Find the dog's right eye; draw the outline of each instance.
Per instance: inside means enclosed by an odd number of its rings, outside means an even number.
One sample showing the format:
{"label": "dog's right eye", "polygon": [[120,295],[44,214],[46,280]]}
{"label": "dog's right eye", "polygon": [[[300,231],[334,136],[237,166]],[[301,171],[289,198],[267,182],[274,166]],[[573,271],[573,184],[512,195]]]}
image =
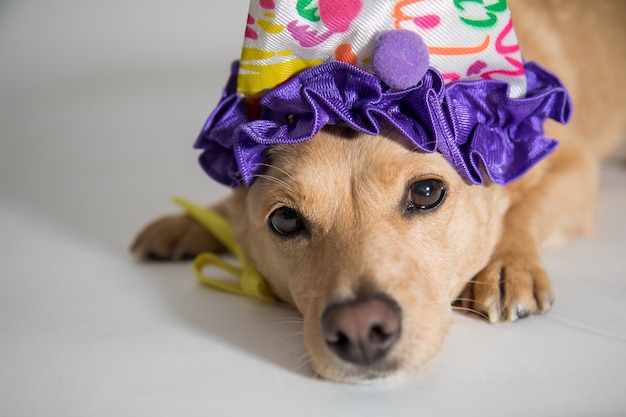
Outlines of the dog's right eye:
{"label": "dog's right eye", "polygon": [[271,212],[269,219],[270,227],[274,232],[283,237],[292,237],[301,232],[304,228],[304,221],[297,211],[288,207],[281,207]]}

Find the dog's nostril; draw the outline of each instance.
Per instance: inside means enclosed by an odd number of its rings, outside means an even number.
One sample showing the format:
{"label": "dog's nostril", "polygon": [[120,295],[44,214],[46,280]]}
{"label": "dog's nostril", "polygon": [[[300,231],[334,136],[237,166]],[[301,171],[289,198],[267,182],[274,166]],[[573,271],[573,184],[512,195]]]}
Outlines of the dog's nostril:
{"label": "dog's nostril", "polygon": [[372,343],[378,344],[382,346],[385,346],[394,340],[392,337],[394,333],[393,329],[389,331],[384,331],[382,327],[378,326],[374,326],[371,330],[369,335],[369,339],[370,339]]}
{"label": "dog's nostril", "polygon": [[344,351],[348,349],[351,342],[348,337],[344,333],[339,332],[325,340],[328,345],[333,347],[333,349],[339,351],[339,350]]}
{"label": "dog's nostril", "polygon": [[370,365],[382,359],[399,337],[401,328],[401,312],[397,303],[385,296],[379,295],[374,297],[362,298],[329,306],[322,315],[322,327],[325,341],[330,350],[342,359],[355,364],[364,365]]}

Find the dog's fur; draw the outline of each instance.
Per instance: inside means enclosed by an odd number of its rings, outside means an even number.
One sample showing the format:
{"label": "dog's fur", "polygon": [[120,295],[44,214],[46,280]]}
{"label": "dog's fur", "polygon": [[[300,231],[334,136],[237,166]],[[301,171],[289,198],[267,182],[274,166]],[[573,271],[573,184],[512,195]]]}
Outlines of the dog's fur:
{"label": "dog's fur", "polygon": [[[248,189],[236,189],[231,198],[215,207],[231,220],[241,245],[279,298],[296,306],[304,316],[304,336],[313,369],[322,376],[335,380],[350,381],[394,375],[411,375],[439,349],[451,318],[452,302],[484,314],[493,322],[515,319],[549,310],[555,297],[538,252],[541,245],[593,231],[599,180],[599,161],[616,147],[626,127],[626,2],[571,0],[509,0],[523,55],[555,72],[568,88],[574,103],[574,116],[568,126],[547,122],[546,133],[562,142],[557,151],[519,180],[507,186],[467,184],[441,155],[415,152],[392,130],[379,137],[364,136],[341,127],[327,128],[309,142],[272,147],[267,171]],[[329,306],[373,299],[382,294],[398,312],[402,332],[382,360],[367,364],[346,361],[330,349],[322,321]],[[200,226],[185,215],[165,217],[145,227],[132,247],[137,256],[179,259],[207,250],[220,250],[219,244]],[[447,196],[438,208],[424,213],[408,213],[405,206],[410,185],[421,178],[435,178],[444,182]],[[271,212],[283,205],[297,210],[306,222],[306,234],[292,239],[281,238],[267,226]]]}

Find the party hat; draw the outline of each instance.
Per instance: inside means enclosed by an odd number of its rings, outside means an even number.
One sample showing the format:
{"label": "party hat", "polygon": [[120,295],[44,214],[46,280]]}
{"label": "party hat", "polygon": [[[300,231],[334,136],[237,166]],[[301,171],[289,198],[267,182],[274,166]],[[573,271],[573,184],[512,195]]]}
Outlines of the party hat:
{"label": "party hat", "polygon": [[553,151],[557,143],[543,135],[543,123],[548,117],[564,123],[569,119],[571,105],[566,91],[556,76],[534,63],[524,63],[505,0],[251,0],[240,61],[233,63],[231,76],[220,102],[207,121],[195,145],[204,151],[200,157],[200,164],[211,177],[228,186],[251,185],[264,168],[267,148],[273,144],[286,144],[309,140],[326,125],[345,124],[358,131],[373,135],[380,134],[382,124],[394,127],[420,151],[441,153],[468,182],[483,184],[483,167],[492,182],[503,185],[514,181]]}

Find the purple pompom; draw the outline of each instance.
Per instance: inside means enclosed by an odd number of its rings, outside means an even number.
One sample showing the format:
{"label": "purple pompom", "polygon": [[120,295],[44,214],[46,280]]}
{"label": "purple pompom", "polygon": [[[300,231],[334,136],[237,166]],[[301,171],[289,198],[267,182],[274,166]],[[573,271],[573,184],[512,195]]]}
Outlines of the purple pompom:
{"label": "purple pompom", "polygon": [[429,63],[428,47],[417,33],[407,30],[398,29],[381,32],[376,41],[372,57],[372,66],[375,72],[385,84],[395,89],[402,90],[412,87],[418,84],[428,69]]}

